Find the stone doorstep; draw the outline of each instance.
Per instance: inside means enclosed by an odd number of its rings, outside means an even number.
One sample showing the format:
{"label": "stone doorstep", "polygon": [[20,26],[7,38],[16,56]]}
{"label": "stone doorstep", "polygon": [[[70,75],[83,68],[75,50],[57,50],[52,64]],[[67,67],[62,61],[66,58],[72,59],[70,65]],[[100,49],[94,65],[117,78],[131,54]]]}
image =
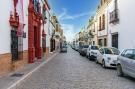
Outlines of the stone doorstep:
{"label": "stone doorstep", "polygon": [[[10,87],[16,83],[18,83],[21,82],[22,79],[24,79],[28,77],[27,75],[28,75],[28,74],[31,75],[31,74],[28,73],[32,72],[32,71],[35,72],[34,70],[36,70],[36,68],[38,68],[38,67],[40,68],[42,64],[46,64],[47,63],[45,60],[46,59],[38,60],[35,63],[26,65],[24,68],[21,69],[18,69],[19,70],[14,71],[4,76],[0,77],[0,89],[12,89],[12,88],[8,88]],[[58,54],[58,53],[55,53],[52,56],[49,56],[48,61],[50,60]],[[16,75],[16,74],[19,74],[23,76],[11,76],[15,74]],[[27,76],[27,77],[24,76]],[[22,77],[25,77],[25,78]],[[40,67],[39,67],[40,66]],[[18,82],[19,81],[19,82]]]}

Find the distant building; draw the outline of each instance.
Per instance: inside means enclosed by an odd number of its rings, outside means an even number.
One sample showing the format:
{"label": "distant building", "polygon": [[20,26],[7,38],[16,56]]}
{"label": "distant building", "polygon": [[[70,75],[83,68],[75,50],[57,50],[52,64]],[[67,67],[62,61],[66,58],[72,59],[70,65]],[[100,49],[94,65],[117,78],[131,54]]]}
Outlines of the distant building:
{"label": "distant building", "polygon": [[96,14],[97,20],[97,24],[98,30],[97,28],[98,32],[97,30],[98,42],[98,44],[101,46],[108,46],[107,42],[108,43],[107,41],[108,39],[107,40],[108,36],[108,21],[107,23],[108,19],[107,20],[108,16],[107,13],[108,13],[107,9],[108,5],[109,4],[111,0],[100,0],[100,3],[97,9]]}

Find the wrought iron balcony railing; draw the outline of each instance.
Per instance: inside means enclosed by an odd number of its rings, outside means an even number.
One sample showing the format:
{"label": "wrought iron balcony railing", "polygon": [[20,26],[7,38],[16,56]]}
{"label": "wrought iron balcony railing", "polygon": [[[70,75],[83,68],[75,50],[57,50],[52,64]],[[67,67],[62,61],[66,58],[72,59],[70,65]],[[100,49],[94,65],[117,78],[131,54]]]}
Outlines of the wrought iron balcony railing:
{"label": "wrought iron balcony railing", "polygon": [[110,15],[110,24],[113,23],[113,24],[119,22],[118,10],[115,10],[111,12]]}

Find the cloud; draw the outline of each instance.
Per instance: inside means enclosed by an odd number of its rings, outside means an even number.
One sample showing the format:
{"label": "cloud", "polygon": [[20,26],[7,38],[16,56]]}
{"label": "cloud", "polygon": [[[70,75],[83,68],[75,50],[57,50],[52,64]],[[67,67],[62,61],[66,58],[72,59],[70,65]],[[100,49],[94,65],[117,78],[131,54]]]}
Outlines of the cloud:
{"label": "cloud", "polygon": [[75,34],[74,29],[75,29],[74,25],[68,24],[61,24],[63,31],[64,29],[64,34],[66,37],[67,41],[71,41],[74,37]]}
{"label": "cloud", "polygon": [[64,11],[58,16],[59,20],[67,20],[71,19],[71,20],[79,18],[85,16],[90,15],[95,13],[91,12],[85,12],[74,15],[70,16],[72,15],[68,15],[67,10],[66,8],[61,9]]}

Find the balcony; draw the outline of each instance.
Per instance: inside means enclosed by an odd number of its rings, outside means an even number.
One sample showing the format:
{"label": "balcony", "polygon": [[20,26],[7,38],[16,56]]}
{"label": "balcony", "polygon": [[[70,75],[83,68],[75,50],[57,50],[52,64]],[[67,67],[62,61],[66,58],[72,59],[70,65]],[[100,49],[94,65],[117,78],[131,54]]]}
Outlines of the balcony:
{"label": "balcony", "polygon": [[112,24],[110,23],[114,24],[119,22],[118,11],[119,10],[115,10],[111,12],[110,15],[110,22],[108,23]]}

